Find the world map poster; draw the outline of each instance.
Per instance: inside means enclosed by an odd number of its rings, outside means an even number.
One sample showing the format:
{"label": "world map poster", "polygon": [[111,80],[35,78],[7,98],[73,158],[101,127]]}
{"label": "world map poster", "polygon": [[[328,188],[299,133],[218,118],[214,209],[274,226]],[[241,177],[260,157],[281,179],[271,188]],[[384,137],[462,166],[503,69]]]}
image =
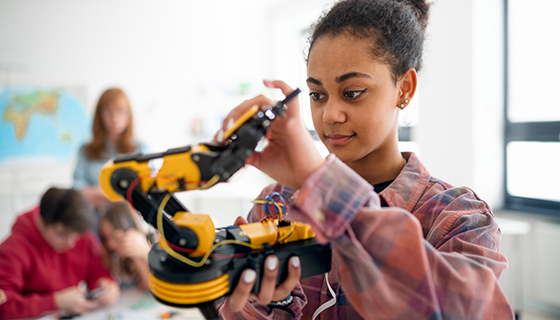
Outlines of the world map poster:
{"label": "world map poster", "polygon": [[84,101],[75,90],[62,88],[53,88],[34,86],[0,86],[0,162],[17,159],[49,156],[64,160],[76,155],[80,146],[86,139],[90,130],[90,122],[86,110]]}

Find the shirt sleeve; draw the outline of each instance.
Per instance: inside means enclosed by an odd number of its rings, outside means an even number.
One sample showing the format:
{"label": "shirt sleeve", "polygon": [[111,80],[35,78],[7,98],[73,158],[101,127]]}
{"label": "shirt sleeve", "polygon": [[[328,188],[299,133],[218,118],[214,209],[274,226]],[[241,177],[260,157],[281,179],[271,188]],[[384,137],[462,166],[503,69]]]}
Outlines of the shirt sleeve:
{"label": "shirt sleeve", "polygon": [[289,305],[285,307],[270,307],[259,304],[257,300],[250,299],[243,309],[240,312],[232,313],[229,304],[229,298],[226,298],[223,304],[219,308],[220,319],[247,320],[285,319],[300,319],[302,315],[302,311],[307,302],[304,292],[299,284],[292,292],[293,302]]}
{"label": "shirt sleeve", "polygon": [[0,246],[0,289],[4,290],[7,299],[5,303],[0,304],[0,319],[10,319],[36,317],[57,310],[54,300],[53,292],[23,294],[26,276],[25,275],[25,260],[23,256],[18,254],[16,250],[10,250],[10,248],[18,248],[7,241]]}
{"label": "shirt sleeve", "polygon": [[433,242],[426,240],[419,221],[410,213],[400,208],[381,208],[379,198],[370,184],[334,156],[329,156],[326,164],[311,175],[300,189],[295,203],[289,212],[292,217],[310,224],[321,242],[330,241],[333,247],[333,256],[338,268],[340,283],[353,307],[365,318],[402,319],[438,319],[450,317],[457,319],[514,319],[513,312],[498,283],[499,274],[507,267],[507,259],[497,250],[501,234],[487,205],[472,206],[462,199],[470,194],[455,191],[428,201],[420,210],[424,215],[436,214],[440,217],[427,235]]}

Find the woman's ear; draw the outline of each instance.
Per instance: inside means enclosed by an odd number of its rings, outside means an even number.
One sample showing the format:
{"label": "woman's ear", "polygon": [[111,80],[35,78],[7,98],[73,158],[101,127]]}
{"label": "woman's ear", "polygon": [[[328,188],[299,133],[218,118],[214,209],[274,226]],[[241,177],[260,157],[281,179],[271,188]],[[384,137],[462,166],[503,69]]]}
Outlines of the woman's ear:
{"label": "woman's ear", "polygon": [[399,82],[399,90],[398,105],[404,104],[404,107],[406,107],[413,97],[415,93],[417,86],[417,71],[413,68],[409,68],[404,74],[401,78]]}

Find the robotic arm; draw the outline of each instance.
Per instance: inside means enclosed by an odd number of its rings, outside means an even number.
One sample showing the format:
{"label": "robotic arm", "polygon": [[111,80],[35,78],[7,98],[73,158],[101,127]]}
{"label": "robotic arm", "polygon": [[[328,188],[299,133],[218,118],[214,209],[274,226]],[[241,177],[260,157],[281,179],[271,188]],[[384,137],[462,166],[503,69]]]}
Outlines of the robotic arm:
{"label": "robotic arm", "polygon": [[[242,271],[248,268],[254,269],[258,275],[253,290],[256,294],[260,288],[260,277],[264,269],[264,259],[272,253],[279,257],[280,265],[277,283],[282,283],[287,278],[289,257],[296,255],[301,259],[302,278],[327,272],[331,269],[332,252],[329,244],[321,244],[316,241],[309,225],[281,220],[285,205],[273,200],[268,200],[276,209],[279,218],[269,217],[260,222],[217,229],[208,215],[191,213],[174,197],[173,192],[210,188],[217,183],[226,181],[236,172],[245,165],[245,161],[252,155],[259,141],[264,138],[272,121],[285,113],[285,104],[299,94],[301,90],[297,89],[282,101],[263,110],[255,106],[240,117],[224,134],[225,144],[205,143],[173,149],[160,153],[145,155],[140,154],[119,156],[105,165],[100,174],[100,186],[111,201],[128,200],[147,222],[159,230],[161,241],[149,252],[150,280],[150,290],[157,300],[164,304],[177,307],[198,307],[207,319],[218,319],[215,303],[233,292]],[[149,160],[162,158],[163,163],[157,174],[153,175],[148,165]]]}

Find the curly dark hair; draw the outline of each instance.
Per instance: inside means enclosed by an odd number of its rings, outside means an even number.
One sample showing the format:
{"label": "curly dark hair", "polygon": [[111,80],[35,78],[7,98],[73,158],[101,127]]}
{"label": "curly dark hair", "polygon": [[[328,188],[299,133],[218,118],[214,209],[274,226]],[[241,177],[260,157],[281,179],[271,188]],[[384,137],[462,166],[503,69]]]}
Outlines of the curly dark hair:
{"label": "curly dark hair", "polygon": [[326,35],[335,36],[347,32],[356,37],[364,39],[370,39],[372,44],[371,51],[373,58],[385,63],[391,67],[393,78],[395,82],[410,68],[415,68],[418,72],[421,68],[423,45],[428,18],[429,4],[422,0],[344,0],[335,4],[330,10],[323,14],[313,26],[311,35],[308,40],[309,46],[307,60],[315,42],[321,37]]}

